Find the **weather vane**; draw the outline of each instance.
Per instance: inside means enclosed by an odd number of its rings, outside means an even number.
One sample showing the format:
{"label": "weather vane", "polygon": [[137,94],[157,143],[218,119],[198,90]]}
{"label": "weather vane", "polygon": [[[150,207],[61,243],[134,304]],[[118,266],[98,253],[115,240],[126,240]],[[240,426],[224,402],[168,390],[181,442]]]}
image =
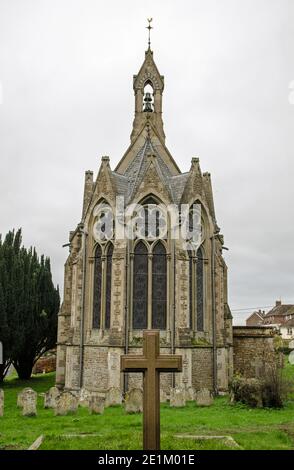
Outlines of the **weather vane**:
{"label": "weather vane", "polygon": [[151,41],[150,39],[151,29],[153,29],[152,25],[151,27],[151,23],[153,20],[153,18],[147,18],[148,24],[149,25],[145,28],[148,29],[148,47],[150,50]]}

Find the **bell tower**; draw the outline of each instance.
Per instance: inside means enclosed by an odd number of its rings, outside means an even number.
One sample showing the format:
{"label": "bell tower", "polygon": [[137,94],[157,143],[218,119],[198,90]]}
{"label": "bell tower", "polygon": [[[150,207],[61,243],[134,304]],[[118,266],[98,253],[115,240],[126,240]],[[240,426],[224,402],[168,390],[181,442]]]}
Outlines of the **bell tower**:
{"label": "bell tower", "polygon": [[133,76],[133,86],[135,98],[135,116],[133,124],[133,129],[131,135],[131,142],[133,143],[147,124],[154,129],[160,139],[165,143],[165,135],[163,127],[162,112],[162,98],[164,87],[164,77],[159,72],[153,58],[153,51],[151,50],[149,45],[148,49],[145,53],[145,59],[138,74]]}

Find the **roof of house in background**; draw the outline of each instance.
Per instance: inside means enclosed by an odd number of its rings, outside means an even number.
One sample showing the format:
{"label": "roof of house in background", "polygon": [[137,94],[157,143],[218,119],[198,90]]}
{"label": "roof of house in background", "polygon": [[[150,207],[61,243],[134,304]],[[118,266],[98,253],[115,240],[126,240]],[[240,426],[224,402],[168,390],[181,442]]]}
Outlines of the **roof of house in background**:
{"label": "roof of house in background", "polygon": [[292,304],[288,304],[282,305],[284,304],[276,304],[276,306],[269,311],[265,316],[265,318],[271,317],[274,316],[287,316],[285,315],[293,314],[294,316],[294,305]]}

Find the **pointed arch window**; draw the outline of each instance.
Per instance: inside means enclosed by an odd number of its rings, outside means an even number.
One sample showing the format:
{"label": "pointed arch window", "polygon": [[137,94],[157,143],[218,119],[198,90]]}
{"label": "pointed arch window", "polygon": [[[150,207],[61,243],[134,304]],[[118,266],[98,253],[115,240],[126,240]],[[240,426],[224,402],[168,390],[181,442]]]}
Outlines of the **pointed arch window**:
{"label": "pointed arch window", "polygon": [[189,262],[189,321],[190,329],[193,329],[193,322],[194,302],[193,294],[194,292],[193,286],[194,282],[193,265],[193,254],[192,250],[188,250]]}
{"label": "pointed arch window", "polygon": [[196,300],[197,322],[197,331],[204,331],[204,255],[201,247],[197,250],[196,273],[196,294],[197,302]]}
{"label": "pointed arch window", "polygon": [[152,328],[165,329],[166,327],[167,301],[167,269],[166,250],[163,244],[160,242],[155,245],[152,255]]}
{"label": "pointed arch window", "polygon": [[111,295],[112,273],[112,265],[113,249],[113,245],[111,242],[108,247],[106,258],[106,295],[105,316],[105,328],[108,329],[110,328],[111,320]]}
{"label": "pointed arch window", "polygon": [[93,298],[93,328],[100,328],[101,322],[101,303],[102,281],[102,253],[101,246],[97,245],[95,252],[94,263],[94,275]]}
{"label": "pointed arch window", "polygon": [[148,251],[146,246],[141,240],[135,247],[134,254],[133,277],[133,329],[146,329],[148,322]]}
{"label": "pointed arch window", "polygon": [[204,259],[204,253],[201,247],[196,251],[196,263],[194,258],[193,260],[193,252],[195,258],[195,253],[191,250],[188,251],[189,261],[189,318],[190,328],[199,331],[204,331],[204,314],[205,292],[205,282]]}

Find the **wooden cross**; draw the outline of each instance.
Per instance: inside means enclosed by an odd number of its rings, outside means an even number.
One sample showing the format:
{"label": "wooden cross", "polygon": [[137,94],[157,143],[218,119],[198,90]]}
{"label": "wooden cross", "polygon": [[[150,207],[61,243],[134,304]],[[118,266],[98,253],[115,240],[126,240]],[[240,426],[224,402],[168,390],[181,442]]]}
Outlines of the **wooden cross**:
{"label": "wooden cross", "polygon": [[159,331],[153,330],[145,330],[143,333],[143,355],[125,355],[121,356],[121,371],[128,372],[143,372],[143,450],[160,450],[160,378],[159,376],[160,372],[182,372],[182,357],[178,355],[160,355],[159,335]]}

